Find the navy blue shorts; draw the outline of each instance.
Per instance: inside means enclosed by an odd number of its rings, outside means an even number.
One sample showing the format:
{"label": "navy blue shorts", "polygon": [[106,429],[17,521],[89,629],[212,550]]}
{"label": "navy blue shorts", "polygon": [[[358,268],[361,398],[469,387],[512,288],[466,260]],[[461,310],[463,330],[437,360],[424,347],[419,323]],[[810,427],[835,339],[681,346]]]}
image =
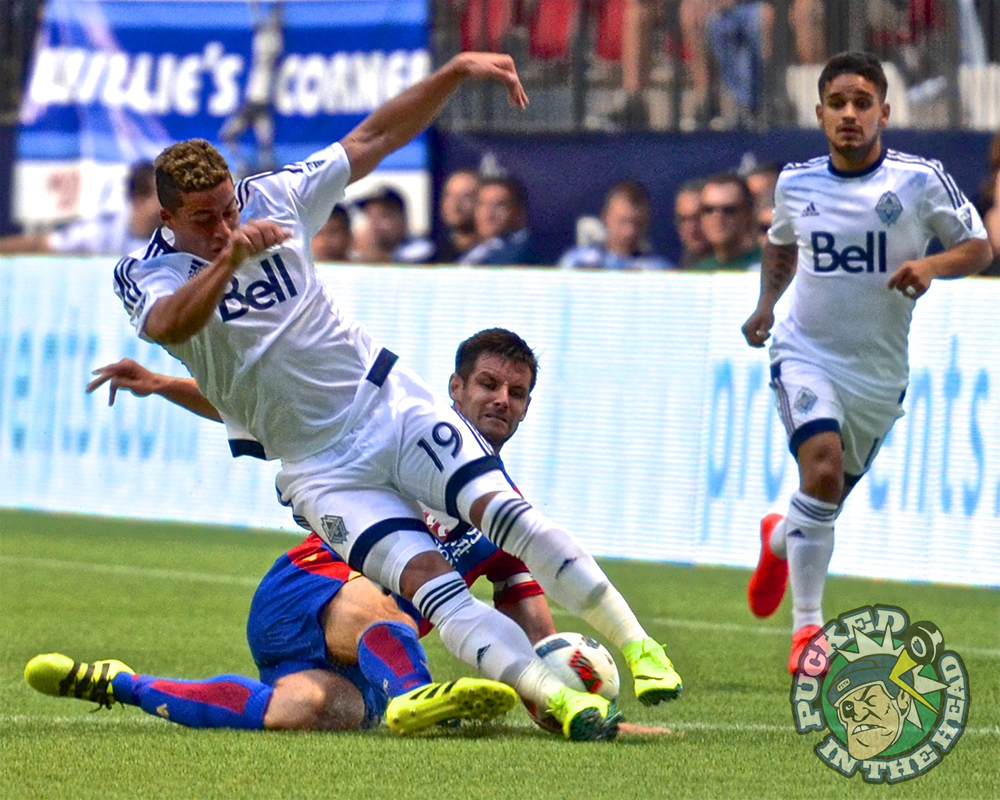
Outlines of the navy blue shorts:
{"label": "navy blue shorts", "polygon": [[321,669],[335,672],[350,681],[361,692],[366,708],[366,724],[376,724],[384,713],[388,698],[384,691],[367,680],[357,665],[347,667],[331,662],[328,656],[321,617],[326,606],[346,583],[358,575],[329,549],[316,534],[311,534],[306,540],[277,559],[256,590],[250,608],[247,626],[248,643],[262,682],[272,686],[283,676],[304,670]]}

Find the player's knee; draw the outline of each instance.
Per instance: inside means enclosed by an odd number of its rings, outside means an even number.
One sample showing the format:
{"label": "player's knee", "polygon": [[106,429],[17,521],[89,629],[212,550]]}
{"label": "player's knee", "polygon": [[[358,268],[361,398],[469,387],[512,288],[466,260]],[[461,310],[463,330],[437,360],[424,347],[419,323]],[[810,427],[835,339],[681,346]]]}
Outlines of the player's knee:
{"label": "player's knee", "polygon": [[325,674],[315,671],[308,673],[294,673],[277,681],[264,718],[264,727],[269,730],[295,730],[318,731],[356,730],[361,727],[365,718],[364,702],[358,690],[341,677],[332,673]]}
{"label": "player's knee", "polygon": [[454,569],[437,550],[420,553],[412,558],[403,569],[399,579],[400,593],[408,599],[412,599],[417,590],[427,582],[441,575],[454,571]]}

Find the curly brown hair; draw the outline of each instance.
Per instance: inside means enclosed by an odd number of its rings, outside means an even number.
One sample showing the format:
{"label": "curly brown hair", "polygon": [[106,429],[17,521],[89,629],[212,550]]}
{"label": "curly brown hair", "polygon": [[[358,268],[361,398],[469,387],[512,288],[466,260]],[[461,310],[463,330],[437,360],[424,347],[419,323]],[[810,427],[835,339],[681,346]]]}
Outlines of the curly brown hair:
{"label": "curly brown hair", "polygon": [[231,177],[227,162],[215,147],[206,140],[195,138],[175,143],[161,152],[154,162],[157,197],[162,207],[173,212],[182,205],[184,193],[212,189]]}

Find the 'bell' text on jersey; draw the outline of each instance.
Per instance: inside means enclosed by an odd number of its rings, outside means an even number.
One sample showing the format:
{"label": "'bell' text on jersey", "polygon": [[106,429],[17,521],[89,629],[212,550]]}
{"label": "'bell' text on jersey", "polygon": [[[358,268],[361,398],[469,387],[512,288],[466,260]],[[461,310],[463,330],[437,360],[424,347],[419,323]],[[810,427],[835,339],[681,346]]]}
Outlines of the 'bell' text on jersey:
{"label": "'bell' text on jersey", "polygon": [[[362,327],[344,319],[321,283],[310,256],[310,240],[342,197],[350,176],[350,166],[342,146],[335,144],[311,156],[310,160],[239,181],[235,188],[241,224],[260,219],[273,220],[292,234],[284,243],[251,257],[237,268],[217,309],[204,328],[186,342],[164,346],[186,365],[204,395],[214,404],[231,432],[258,442],[267,458],[300,459],[327,448],[340,435],[359,386],[380,351]],[[145,322],[154,303],[176,291],[207,264],[201,258],[174,250],[166,230],[161,228],[147,246],[119,262],[115,272],[115,290],[130,313],[133,325],[143,338]]]}
{"label": "'bell' text on jersey", "polygon": [[774,245],[798,245],[798,261],[789,315],[775,327],[771,359],[795,358],[819,365],[847,389],[859,395],[873,397],[898,396],[908,381],[907,341],[914,300],[886,287],[890,276],[905,262],[923,257],[931,240],[936,236],[947,249],[969,239],[987,237],[979,215],[938,162],[887,149],[878,162],[860,173],[840,173],[826,157],[784,167],[776,187],[774,218],[768,237]]}

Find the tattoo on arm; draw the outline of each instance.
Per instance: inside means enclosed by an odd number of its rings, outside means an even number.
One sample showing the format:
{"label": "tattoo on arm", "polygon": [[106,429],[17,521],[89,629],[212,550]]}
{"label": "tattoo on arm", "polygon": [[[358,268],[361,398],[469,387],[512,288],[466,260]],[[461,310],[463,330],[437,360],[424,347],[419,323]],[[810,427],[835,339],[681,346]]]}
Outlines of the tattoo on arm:
{"label": "tattoo on arm", "polygon": [[762,266],[761,283],[761,297],[771,297],[776,301],[789,286],[795,274],[797,258],[797,244],[777,246],[769,243],[765,248]]}

